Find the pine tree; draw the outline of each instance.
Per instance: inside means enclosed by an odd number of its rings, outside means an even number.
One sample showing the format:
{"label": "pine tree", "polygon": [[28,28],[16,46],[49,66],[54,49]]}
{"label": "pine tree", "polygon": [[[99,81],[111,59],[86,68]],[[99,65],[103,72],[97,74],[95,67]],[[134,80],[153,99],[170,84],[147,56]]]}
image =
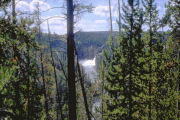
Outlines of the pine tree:
{"label": "pine tree", "polygon": [[140,10],[139,5],[139,1],[137,0],[129,0],[127,5],[126,6],[124,2],[123,4],[123,10],[124,14],[123,19],[125,24],[123,26],[125,32],[118,48],[116,49],[114,48],[113,56],[109,67],[108,72],[105,78],[106,80],[105,87],[106,91],[108,94],[107,103],[106,101],[107,106],[106,119],[111,119],[115,120],[122,119],[122,120],[131,119],[131,120],[141,118],[140,114],[140,110],[137,108],[141,108],[141,104],[138,96],[141,92],[140,81],[139,75],[140,76],[141,67],[137,59],[141,61],[143,54],[144,45],[141,39],[142,28],[143,18],[142,10]]}
{"label": "pine tree", "polygon": [[142,1],[143,3],[143,7],[144,5],[146,15],[145,20],[146,20],[146,24],[148,27],[148,31],[149,32],[145,33],[145,39],[147,40],[146,55],[146,62],[150,64],[149,65],[145,67],[147,68],[146,70],[147,72],[145,81],[143,82],[148,89],[147,88],[146,94],[145,96],[147,97],[145,101],[147,101],[148,107],[148,119],[151,120],[152,118],[152,111],[154,111],[152,107],[153,103],[154,105],[152,98],[154,94],[152,89],[154,86],[154,79],[152,70],[154,66],[155,66],[154,61],[155,58],[153,58],[154,54],[153,48],[153,44],[156,42],[157,43],[158,36],[157,35],[158,23],[157,25],[158,19],[158,11],[156,10],[156,6],[154,2],[154,0],[146,0]]}
{"label": "pine tree", "polygon": [[[3,49],[8,51],[4,53],[5,58],[1,59],[6,63],[0,65],[8,67],[12,66],[16,67],[15,68],[12,76],[8,82],[3,86],[2,93],[4,97],[2,97],[1,105],[9,110],[13,111],[17,119],[27,119],[29,115],[30,117],[31,115],[32,119],[39,119],[41,115],[42,114],[39,114],[41,111],[40,96],[41,98],[41,87],[39,86],[38,79],[38,73],[36,61],[33,57],[29,57],[33,55],[31,55],[31,51],[36,49],[36,44],[33,40],[33,36],[34,36],[33,32],[30,30],[29,26],[32,24],[31,20],[25,19],[21,19],[20,24],[18,23],[15,24],[11,23],[11,20],[6,19],[2,19],[0,20],[1,24],[0,30],[1,32],[2,38],[9,42],[7,46],[2,46]],[[27,113],[28,105],[30,109],[31,107],[31,112]],[[27,31],[31,31],[31,32],[25,32]],[[32,98],[30,99],[28,101],[28,98]],[[29,96],[26,94],[29,93]]]}
{"label": "pine tree", "polygon": [[[167,8],[166,15],[170,17],[169,18],[168,24],[172,31],[171,32],[171,36],[169,40],[170,41],[172,46],[169,46],[175,48],[173,49],[173,53],[171,57],[175,58],[174,59],[174,63],[173,64],[177,67],[174,70],[175,79],[176,79],[177,86],[176,88],[178,93],[177,94],[177,95],[179,99],[180,83],[180,63],[179,65],[180,59],[179,61],[180,57],[180,33],[179,35],[180,31],[180,6],[179,8],[180,3],[179,0],[169,0],[168,3]],[[180,116],[180,100],[178,99],[177,103],[177,107],[176,107],[178,111],[177,114],[177,118],[179,118]]]}
{"label": "pine tree", "polygon": [[145,107],[147,105],[146,109],[148,116],[148,120],[155,119],[157,120],[162,119],[173,119],[177,118],[174,116],[176,112],[174,108],[175,102],[177,98],[175,88],[175,84],[176,82],[174,80],[175,76],[173,74],[172,69],[167,66],[168,63],[173,61],[174,60],[170,57],[171,53],[171,49],[165,49],[164,40],[165,39],[162,39],[161,35],[158,31],[158,29],[161,25],[158,17],[158,13],[156,5],[154,0],[144,0],[143,3],[144,8],[145,6],[146,14],[146,20],[145,18],[148,28],[148,32],[145,33],[144,37],[147,41],[147,43],[145,51],[146,52],[145,59],[146,57],[145,62],[149,64],[150,65],[146,65],[145,69],[147,74],[145,74],[143,82],[143,85],[148,89],[144,89],[145,93],[144,98],[145,104],[146,102]]}

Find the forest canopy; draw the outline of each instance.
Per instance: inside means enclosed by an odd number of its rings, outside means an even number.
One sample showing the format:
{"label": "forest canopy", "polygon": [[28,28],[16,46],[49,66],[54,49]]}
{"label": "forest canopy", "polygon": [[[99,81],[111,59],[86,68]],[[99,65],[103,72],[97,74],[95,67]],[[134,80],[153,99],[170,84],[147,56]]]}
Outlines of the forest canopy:
{"label": "forest canopy", "polygon": [[0,0],[0,119],[5,120],[103,120],[180,120],[180,97],[179,93],[180,89],[180,15],[180,0],[175,0],[101,0],[103,1],[91,0],[87,1],[81,0],[66,0],[62,1],[56,0]]}

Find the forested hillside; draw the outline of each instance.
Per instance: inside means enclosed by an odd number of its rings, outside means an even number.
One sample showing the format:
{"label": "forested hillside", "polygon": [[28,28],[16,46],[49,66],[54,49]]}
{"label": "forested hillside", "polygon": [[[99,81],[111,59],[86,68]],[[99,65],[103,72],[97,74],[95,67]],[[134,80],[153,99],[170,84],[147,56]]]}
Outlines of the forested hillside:
{"label": "forested hillside", "polygon": [[[93,32],[76,32],[75,35],[75,41],[77,45],[77,49],[79,58],[82,59],[93,59],[97,53],[98,51],[99,53],[98,49],[99,49],[104,45],[106,45],[106,43],[109,37],[110,33],[109,31],[99,31],[95,32],[91,31]],[[66,44],[65,35],[63,35],[51,34],[51,44],[53,48],[60,50],[66,49]],[[48,35],[46,34],[42,34],[42,37],[43,41],[38,40],[38,42],[44,45],[50,44],[48,42]],[[117,34],[117,32],[114,32],[114,34]]]}

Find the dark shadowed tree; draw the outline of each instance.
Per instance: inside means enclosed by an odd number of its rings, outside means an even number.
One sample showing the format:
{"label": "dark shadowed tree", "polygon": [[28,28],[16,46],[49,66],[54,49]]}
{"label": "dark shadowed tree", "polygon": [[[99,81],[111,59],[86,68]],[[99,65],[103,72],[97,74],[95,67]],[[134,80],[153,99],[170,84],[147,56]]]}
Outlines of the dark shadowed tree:
{"label": "dark shadowed tree", "polygon": [[74,54],[75,52],[74,47],[75,49],[74,38],[74,9],[73,0],[67,0],[67,55],[68,71],[68,96],[69,100],[68,98],[69,112],[69,119],[71,120],[75,120],[77,119],[76,110],[76,94],[75,71],[75,64],[74,57],[75,59]]}

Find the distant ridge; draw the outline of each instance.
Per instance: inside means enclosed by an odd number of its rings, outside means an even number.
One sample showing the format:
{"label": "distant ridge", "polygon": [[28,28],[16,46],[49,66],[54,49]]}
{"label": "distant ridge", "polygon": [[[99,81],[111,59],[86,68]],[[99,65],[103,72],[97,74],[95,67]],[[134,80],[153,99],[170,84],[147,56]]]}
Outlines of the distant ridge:
{"label": "distant ridge", "polygon": [[[108,39],[110,32],[108,31],[79,31],[75,33],[75,39],[78,52],[78,55],[80,59],[90,59],[94,58],[96,50],[100,47],[105,44]],[[63,48],[66,49],[66,42],[65,35],[51,34],[51,44],[53,48],[54,49],[59,50]],[[38,42],[44,45],[48,45],[48,35],[47,33],[43,33],[42,36],[42,40]],[[116,35],[118,32],[115,31],[114,34]]]}

